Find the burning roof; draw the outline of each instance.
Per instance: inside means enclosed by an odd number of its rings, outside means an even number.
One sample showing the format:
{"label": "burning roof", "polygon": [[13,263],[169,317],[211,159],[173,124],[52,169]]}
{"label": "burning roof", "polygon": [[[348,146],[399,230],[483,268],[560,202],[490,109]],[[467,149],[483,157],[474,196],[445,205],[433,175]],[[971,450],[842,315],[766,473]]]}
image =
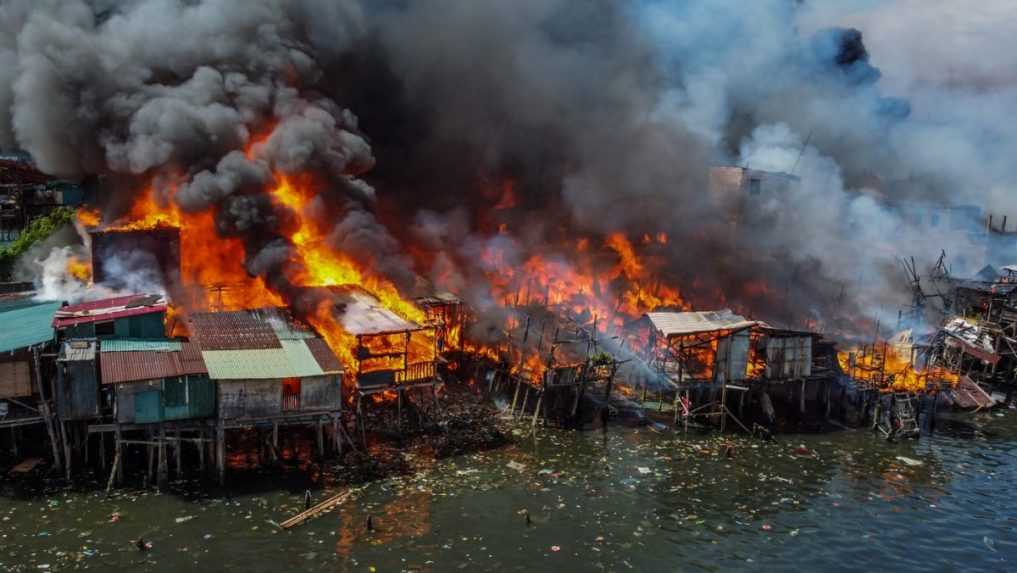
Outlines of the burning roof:
{"label": "burning roof", "polygon": [[380,301],[369,293],[360,289],[347,287],[340,289],[333,288],[332,291],[342,295],[342,315],[339,321],[344,330],[356,336],[411,331],[422,329],[421,325],[403,318],[388,308],[382,305]]}
{"label": "burning roof", "polygon": [[688,335],[719,331],[737,330],[766,324],[759,321],[748,320],[741,316],[734,314],[729,308],[717,311],[673,312],[652,312],[644,314],[655,328],[665,336],[681,335]]}
{"label": "burning roof", "polygon": [[53,321],[53,327],[59,329],[85,324],[153,313],[166,312],[167,308],[166,299],[161,295],[134,294],[65,306],[56,311]]}

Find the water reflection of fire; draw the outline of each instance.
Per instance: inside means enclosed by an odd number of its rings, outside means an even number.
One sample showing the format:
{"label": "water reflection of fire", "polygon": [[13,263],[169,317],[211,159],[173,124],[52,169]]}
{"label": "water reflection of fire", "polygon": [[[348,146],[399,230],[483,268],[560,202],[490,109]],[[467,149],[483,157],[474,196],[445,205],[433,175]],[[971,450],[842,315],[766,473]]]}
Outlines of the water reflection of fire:
{"label": "water reflection of fire", "polygon": [[[383,545],[402,540],[422,537],[431,531],[431,495],[427,492],[413,492],[403,494],[374,511],[367,513],[363,512],[360,507],[343,512],[337,536],[336,553],[344,558],[350,557],[355,546],[364,539],[375,545]],[[367,520],[370,515],[373,530],[368,529]]]}

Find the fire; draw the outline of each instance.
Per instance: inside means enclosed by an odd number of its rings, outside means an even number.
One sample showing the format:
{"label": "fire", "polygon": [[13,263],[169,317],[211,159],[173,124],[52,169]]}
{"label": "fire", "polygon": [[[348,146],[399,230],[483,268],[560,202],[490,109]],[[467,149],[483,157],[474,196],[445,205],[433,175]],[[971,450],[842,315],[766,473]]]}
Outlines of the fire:
{"label": "fire", "polygon": [[102,220],[101,213],[96,209],[82,207],[77,210],[75,215],[77,220],[84,228],[88,229],[98,227],[101,223]]}
{"label": "fire", "polygon": [[928,390],[930,386],[940,383],[955,385],[959,382],[959,375],[946,369],[934,366],[921,371],[916,368],[909,352],[905,355],[905,349],[883,342],[846,351],[838,351],[838,361],[843,371],[853,378],[873,385],[884,391],[898,391],[915,392]]}
{"label": "fire", "polygon": [[272,191],[272,196],[281,207],[288,209],[297,215],[298,226],[290,231],[289,238],[297,250],[301,264],[295,275],[290,278],[297,284],[304,286],[334,286],[355,285],[365,289],[378,299],[384,306],[407,320],[422,323],[426,318],[424,312],[411,302],[403,299],[394,285],[386,279],[369,273],[348,256],[328,245],[326,239],[327,231],[319,226],[313,217],[306,213],[307,206],[314,197],[313,190],[308,182],[299,181],[285,176],[278,176],[278,184]]}
{"label": "fire", "polygon": [[66,269],[68,274],[78,280],[84,283],[90,282],[92,277],[92,271],[90,262],[73,255],[72,255],[67,259]]}

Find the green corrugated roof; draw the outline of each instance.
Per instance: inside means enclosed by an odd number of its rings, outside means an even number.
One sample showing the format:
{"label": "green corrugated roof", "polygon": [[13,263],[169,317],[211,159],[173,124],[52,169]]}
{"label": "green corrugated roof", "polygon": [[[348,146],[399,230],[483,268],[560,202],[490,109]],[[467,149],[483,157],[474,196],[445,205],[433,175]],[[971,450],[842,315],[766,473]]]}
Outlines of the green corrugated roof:
{"label": "green corrugated roof", "polygon": [[52,320],[57,309],[62,305],[58,302],[47,302],[0,312],[0,352],[5,352],[42,343],[54,339]]}
{"label": "green corrugated roof", "polygon": [[303,340],[280,340],[281,348],[242,350],[211,350],[201,351],[211,379],[216,380],[270,379],[318,376],[325,375]]}
{"label": "green corrugated roof", "polygon": [[178,341],[166,340],[119,339],[109,339],[101,341],[101,352],[125,352],[148,351],[159,351],[170,352],[182,350],[182,343]]}

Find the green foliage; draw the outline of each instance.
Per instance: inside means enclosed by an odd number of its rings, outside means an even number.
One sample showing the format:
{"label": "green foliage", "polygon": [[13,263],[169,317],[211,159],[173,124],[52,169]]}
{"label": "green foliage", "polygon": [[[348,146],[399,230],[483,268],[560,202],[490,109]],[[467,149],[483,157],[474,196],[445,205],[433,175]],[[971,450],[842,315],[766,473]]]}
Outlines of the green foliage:
{"label": "green foliage", "polygon": [[25,228],[17,239],[6,247],[0,248],[0,266],[10,266],[15,259],[24,253],[36,243],[48,237],[54,232],[72,220],[75,214],[75,210],[67,207],[59,207],[47,215],[34,220]]}
{"label": "green foliage", "polygon": [[603,351],[591,357],[592,365],[599,366],[608,365],[612,363],[614,359],[612,355]]}

